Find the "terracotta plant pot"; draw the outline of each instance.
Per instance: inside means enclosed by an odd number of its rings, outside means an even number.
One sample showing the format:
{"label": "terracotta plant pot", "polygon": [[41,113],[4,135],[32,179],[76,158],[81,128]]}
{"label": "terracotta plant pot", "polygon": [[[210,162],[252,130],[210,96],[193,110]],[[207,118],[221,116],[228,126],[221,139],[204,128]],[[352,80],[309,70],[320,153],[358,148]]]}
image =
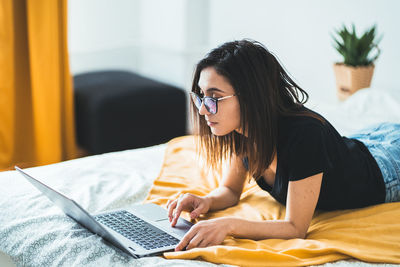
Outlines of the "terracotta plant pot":
{"label": "terracotta plant pot", "polygon": [[337,95],[340,100],[344,100],[357,91],[357,90],[370,87],[371,82],[374,70],[374,65],[372,64],[368,66],[357,66],[359,67],[348,66],[342,63],[335,63],[333,66],[336,79]]}

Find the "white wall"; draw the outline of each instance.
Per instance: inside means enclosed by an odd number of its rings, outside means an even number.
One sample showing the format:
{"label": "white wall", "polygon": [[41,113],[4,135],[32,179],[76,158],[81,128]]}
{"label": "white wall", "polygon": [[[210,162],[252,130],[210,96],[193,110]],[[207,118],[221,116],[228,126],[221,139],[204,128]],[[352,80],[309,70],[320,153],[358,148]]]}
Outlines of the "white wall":
{"label": "white wall", "polygon": [[113,1],[107,0],[69,0],[69,44],[71,71],[75,74],[93,70],[106,69],[126,69],[184,88],[188,87],[195,62],[205,54],[204,44],[209,40],[204,38],[207,34],[208,27],[203,26],[208,24],[201,21],[208,17],[208,0],[202,1],[174,0],[117,0]]}
{"label": "white wall", "polygon": [[68,15],[69,45],[71,69],[74,74],[86,71],[108,68],[121,68],[128,69],[136,66],[137,58],[137,54],[133,48],[140,40],[140,12],[139,8],[140,2],[136,0],[119,0],[115,1],[97,0],[71,0],[67,2],[69,6]]}
{"label": "white wall", "polygon": [[269,0],[167,0],[117,0],[113,1],[101,0],[69,0],[69,43],[72,73],[108,68],[119,68],[132,70],[169,83],[188,88],[194,65],[208,50],[226,41],[244,38],[253,38],[265,44],[280,60],[289,72],[301,86],[309,92],[312,98],[324,101],[328,101],[335,98],[335,86],[332,63],[340,59],[332,45],[330,34],[344,23],[349,24],[354,22],[359,30],[363,30],[377,22],[378,32],[385,34],[380,45],[382,53],[376,64],[373,87],[400,88],[400,69],[397,64],[400,60],[400,39],[399,32],[400,18],[397,13],[400,8],[400,1],[394,0],[283,0],[279,1]]}
{"label": "white wall", "polygon": [[396,66],[400,59],[400,38],[399,34],[400,18],[396,10],[400,10],[400,1],[392,0],[311,0],[293,1],[289,0],[271,1],[253,0],[249,1],[231,0],[211,1],[210,43],[213,46],[226,40],[248,37],[255,39],[265,44],[269,49],[275,53],[286,68],[305,90],[310,92],[311,96],[323,99],[328,99],[334,97],[335,91],[335,82],[332,67],[332,63],[341,59],[333,47],[330,34],[344,23],[349,25],[353,22],[360,31],[370,27],[376,22],[378,26],[378,32],[385,34],[380,44],[382,53],[376,64],[376,68],[373,83],[373,87],[392,87],[400,89],[400,68]]}

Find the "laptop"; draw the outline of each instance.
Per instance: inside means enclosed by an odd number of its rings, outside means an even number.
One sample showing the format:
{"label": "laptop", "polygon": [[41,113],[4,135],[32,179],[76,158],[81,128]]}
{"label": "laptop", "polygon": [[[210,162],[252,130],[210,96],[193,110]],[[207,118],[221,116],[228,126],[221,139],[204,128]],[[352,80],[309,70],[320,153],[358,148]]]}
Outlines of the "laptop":
{"label": "laptop", "polygon": [[67,215],[92,232],[100,236],[114,245],[136,258],[147,256],[157,255],[167,251],[173,250],[193,224],[183,218],[179,218],[175,227],[171,227],[168,218],[167,211],[162,207],[152,203],[135,205],[128,209],[122,209],[104,212],[91,215],[77,203],[73,200],[46,185],[25,172],[15,165],[15,169],[27,179],[32,184],[45,195]]}

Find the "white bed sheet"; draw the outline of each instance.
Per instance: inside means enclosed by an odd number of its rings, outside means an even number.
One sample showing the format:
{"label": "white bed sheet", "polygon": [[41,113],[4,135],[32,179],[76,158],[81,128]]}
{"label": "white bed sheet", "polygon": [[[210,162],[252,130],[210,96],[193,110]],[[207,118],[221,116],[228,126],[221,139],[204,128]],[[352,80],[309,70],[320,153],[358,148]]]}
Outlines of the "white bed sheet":
{"label": "white bed sheet", "polygon": [[[215,266],[204,261],[168,260],[161,257],[152,257],[135,259],[106,243],[99,237],[90,233],[65,215],[44,196],[15,171],[0,172],[0,250],[10,257],[18,266],[71,266],[75,265],[104,266]],[[72,198],[91,213],[125,207],[143,201],[160,170],[166,145],[165,144],[146,148],[98,155],[30,169],[27,171]],[[400,91],[371,89],[363,89],[343,103],[322,104],[310,102],[307,106],[322,114],[337,128],[342,135],[348,135],[356,130],[377,122],[387,121],[400,123]],[[334,263],[328,263],[323,266],[363,266],[368,264],[355,261],[341,261]],[[0,264],[4,265],[5,256],[0,253]],[[379,266],[394,266],[386,263]]]}
{"label": "white bed sheet", "polygon": [[330,103],[322,103],[310,101],[306,106],[323,115],[342,135],[346,136],[358,130],[373,124],[381,122],[387,122],[400,123],[400,89],[389,89],[369,88],[357,91],[357,92],[345,101],[341,102],[337,100]]}

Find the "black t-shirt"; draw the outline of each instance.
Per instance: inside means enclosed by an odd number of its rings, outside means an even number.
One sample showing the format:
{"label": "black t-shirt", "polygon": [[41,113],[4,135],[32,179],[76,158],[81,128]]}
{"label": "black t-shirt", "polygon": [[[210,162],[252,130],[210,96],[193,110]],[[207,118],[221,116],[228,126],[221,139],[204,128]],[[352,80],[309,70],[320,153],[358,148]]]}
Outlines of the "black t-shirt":
{"label": "black t-shirt", "polygon": [[[285,205],[289,181],[297,181],[314,175],[323,172],[321,188],[317,205],[317,209],[324,210],[330,210],[359,208],[385,202],[385,187],[381,172],[375,160],[365,145],[358,140],[342,137],[328,121],[322,122],[315,118],[307,116],[280,117],[278,124],[277,157],[277,166],[274,186],[269,186],[261,176],[257,181],[258,185],[264,190],[269,192],[276,200]],[[243,161],[247,168],[247,157]],[[304,107],[302,110],[312,111]],[[322,116],[314,112],[318,116]]]}

